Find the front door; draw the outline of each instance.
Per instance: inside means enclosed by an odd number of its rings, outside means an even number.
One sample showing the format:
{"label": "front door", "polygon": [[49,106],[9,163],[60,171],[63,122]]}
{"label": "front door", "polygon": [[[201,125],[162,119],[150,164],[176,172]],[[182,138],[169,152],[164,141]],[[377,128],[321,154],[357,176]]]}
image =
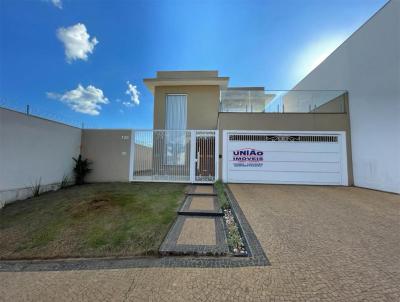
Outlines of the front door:
{"label": "front door", "polygon": [[215,181],[215,172],[216,164],[215,166],[216,158],[216,146],[215,131],[196,131],[196,159],[195,178],[196,182],[206,182]]}

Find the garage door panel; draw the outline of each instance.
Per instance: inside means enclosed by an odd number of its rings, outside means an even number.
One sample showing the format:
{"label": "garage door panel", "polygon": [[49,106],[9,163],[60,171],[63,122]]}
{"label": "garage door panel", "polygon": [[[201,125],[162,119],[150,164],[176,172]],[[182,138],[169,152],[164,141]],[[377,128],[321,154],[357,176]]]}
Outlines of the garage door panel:
{"label": "garage door panel", "polygon": [[[250,132],[245,132],[225,131],[225,157],[224,164],[225,178],[228,182],[247,183],[272,183],[338,185],[347,183],[347,174],[345,174],[346,156],[342,134],[304,132],[285,134]],[[276,138],[273,142],[269,139]]]}
{"label": "garage door panel", "polygon": [[261,149],[272,152],[314,152],[312,153],[322,152],[326,153],[331,152],[340,152],[340,143],[309,143],[287,142],[230,142],[230,148],[234,149],[238,149],[243,148],[243,146],[250,143],[252,146],[252,148]]}
{"label": "garage door panel", "polygon": [[251,166],[243,167],[244,166],[237,167],[235,162],[230,162],[230,170],[232,173],[237,172],[241,173],[241,172],[246,170],[250,171],[261,172],[289,172],[295,171],[296,172],[315,173],[328,172],[334,173],[332,172],[340,173],[341,169],[340,162],[332,163],[310,162],[270,162],[264,161],[262,167],[255,166]]}
{"label": "garage door panel", "polygon": [[244,171],[239,174],[234,174],[230,176],[230,182],[237,183],[266,183],[277,184],[281,183],[294,184],[302,184],[339,185],[341,184],[341,178],[340,173],[314,173],[292,172],[274,172],[264,173],[260,176],[261,172],[249,171]]}
{"label": "garage door panel", "polygon": [[[263,160],[268,162],[281,161],[290,161],[294,162],[298,161],[303,162],[340,162],[341,158],[341,154],[338,152],[327,153],[319,152],[313,152],[301,153],[293,151],[293,152],[288,151],[286,152],[273,152],[260,148],[260,149],[263,153]],[[235,149],[230,149],[230,154],[232,154]]]}

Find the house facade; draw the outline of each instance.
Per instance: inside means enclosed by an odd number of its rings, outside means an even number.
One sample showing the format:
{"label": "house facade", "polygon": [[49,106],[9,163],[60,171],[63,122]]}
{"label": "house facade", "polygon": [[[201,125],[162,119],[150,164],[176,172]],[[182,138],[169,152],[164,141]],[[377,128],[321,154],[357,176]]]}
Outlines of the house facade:
{"label": "house facade", "polygon": [[[80,129],[32,116],[1,109],[2,120],[2,140],[9,143],[10,148],[2,150],[2,162],[7,163],[6,158],[16,157],[13,145],[35,139],[35,145],[43,147],[52,145],[52,151],[44,163],[40,157],[40,152],[30,152],[22,157],[28,159],[22,178],[13,172],[12,161],[5,165],[1,177],[5,179],[12,175],[23,183],[14,182],[11,190],[1,190],[2,200],[22,199],[29,195],[30,186],[38,176],[28,174],[38,170],[32,166],[38,164],[41,179],[46,181],[44,190],[56,188],[63,175],[60,171],[71,170],[71,166],[56,170],[59,162],[71,162],[71,157],[81,154],[93,162],[93,170],[86,179],[91,182],[163,181],[167,182],[212,183],[219,179],[225,182],[236,183],[296,184],[319,185],[353,185],[348,92],[340,90],[299,90],[281,91],[267,90],[262,87],[229,87],[229,78],[219,76],[218,71],[157,71],[156,77],[144,79],[144,83],[154,96],[154,120],[153,129],[146,130],[126,129]],[[42,135],[44,130],[59,138],[58,132],[65,132],[64,137],[74,137],[76,141],[70,146],[65,146],[66,141],[55,144],[52,136]],[[26,134],[24,125],[30,125],[30,132]],[[51,153],[60,155],[53,159]],[[62,148],[64,152],[57,152],[57,148]],[[17,142],[14,137],[21,137]]]}
{"label": "house facade", "polygon": [[[154,96],[154,100],[153,129],[165,129],[170,128],[194,130],[201,129],[217,129],[219,107],[220,91],[228,85],[229,78],[225,77],[219,77],[217,71],[166,71],[162,72],[157,72],[157,78],[152,78],[144,79],[144,83]],[[183,110],[179,113],[186,115],[182,117],[175,115],[174,108],[166,106],[170,103],[172,107],[175,104],[181,104],[182,108],[176,108]],[[179,122],[183,124],[174,124]],[[178,120],[174,120],[177,116]],[[171,118],[168,121],[167,117]]]}
{"label": "house facade", "polygon": [[[348,104],[346,91],[267,91],[262,87],[229,87],[229,78],[219,76],[218,71],[160,71],[155,78],[144,79],[144,83],[154,96],[154,131],[163,132],[170,136],[164,139],[162,144],[169,144],[172,150],[173,135],[182,144],[189,145],[189,139],[179,138],[193,131],[195,143],[190,147],[178,148],[169,156],[181,156],[181,165],[186,166],[183,170],[188,171],[193,160],[195,173],[191,181],[202,180],[196,176],[203,174],[203,178],[212,180],[221,179],[228,182],[323,184],[348,185],[352,183],[349,123],[347,111]],[[264,156],[254,156],[250,154],[239,157],[233,153],[254,153],[255,149]],[[275,148],[284,148],[278,153]],[[139,161],[140,151],[135,161]],[[153,144],[157,143],[153,137]],[[181,171],[175,167],[175,171]]]}

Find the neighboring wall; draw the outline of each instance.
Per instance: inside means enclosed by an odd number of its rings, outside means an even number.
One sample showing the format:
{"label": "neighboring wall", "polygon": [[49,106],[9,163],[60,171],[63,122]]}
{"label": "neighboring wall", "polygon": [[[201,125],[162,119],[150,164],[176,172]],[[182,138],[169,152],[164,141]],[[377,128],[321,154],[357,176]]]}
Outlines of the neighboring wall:
{"label": "neighboring wall", "polygon": [[76,157],[79,153],[81,138],[81,130],[67,125],[21,113],[1,108],[0,109],[0,205],[9,202],[20,199],[25,199],[31,195],[31,189],[32,185],[39,181],[43,186],[43,190],[53,189],[57,188],[64,175],[72,176],[73,162],[72,157]]}
{"label": "neighboring wall", "polygon": [[384,7],[336,50],[321,64],[297,85],[294,89],[332,89],[347,90],[349,94],[349,105],[351,128],[353,169],[355,185],[368,188],[400,193],[400,0],[392,0]]}
{"label": "neighboring wall", "polygon": [[165,129],[165,102],[167,94],[187,94],[187,129],[216,129],[219,107],[219,101],[220,93],[219,86],[161,86],[155,88],[154,101],[154,129]]}
{"label": "neighboring wall", "polygon": [[153,164],[153,149],[154,148],[135,143],[134,148],[134,172],[143,172],[152,170]]}
{"label": "neighboring wall", "polygon": [[84,129],[82,132],[82,156],[92,161],[92,171],[89,175],[88,173],[87,182],[110,182],[114,181],[119,182],[124,182],[129,181],[130,169],[131,130],[113,130],[103,129],[105,130]]}
{"label": "neighboring wall", "polygon": [[[349,185],[352,185],[352,170],[351,147],[349,133],[349,124],[348,115],[344,113],[340,114],[341,113],[219,113],[218,128],[220,130],[219,151],[222,155],[222,145],[223,139],[222,134],[222,130],[252,130],[275,131],[346,131],[348,172]],[[222,175],[222,162],[220,159],[220,171],[219,175]]]}

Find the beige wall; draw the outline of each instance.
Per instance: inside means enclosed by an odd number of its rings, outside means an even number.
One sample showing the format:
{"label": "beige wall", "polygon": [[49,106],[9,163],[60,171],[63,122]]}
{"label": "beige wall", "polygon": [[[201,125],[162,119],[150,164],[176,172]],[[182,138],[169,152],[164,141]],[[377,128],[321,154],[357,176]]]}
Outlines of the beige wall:
{"label": "beige wall", "polygon": [[[219,153],[222,154],[222,145],[223,141],[222,132],[224,130],[245,130],[286,131],[346,131],[347,156],[349,179],[349,184],[353,185],[352,167],[350,137],[348,114],[310,113],[219,113],[218,129],[220,130]],[[219,175],[222,176],[222,160],[220,160],[219,167]]]}
{"label": "beige wall", "polygon": [[168,78],[171,79],[175,78],[176,79],[196,79],[209,78],[218,77],[218,71],[214,70],[215,71],[158,71],[157,74],[157,78],[160,79]]}
{"label": "beige wall", "polygon": [[93,162],[92,167],[92,172],[88,175],[87,182],[93,182],[124,181],[129,181],[131,134],[131,130],[97,130],[87,129],[82,131],[82,153],[83,157],[87,158]]}
{"label": "beige wall", "polygon": [[347,114],[312,113],[219,113],[219,129],[224,130],[265,130],[298,131],[348,131],[349,126]]}
{"label": "beige wall", "polygon": [[140,144],[135,144],[134,149],[134,171],[137,172],[143,172],[148,170],[152,170],[153,160],[153,149],[152,147],[148,147]]}
{"label": "beige wall", "polygon": [[165,100],[167,94],[187,94],[187,100],[188,104],[187,111],[187,129],[216,129],[219,109],[219,86],[161,86],[155,88],[154,101],[154,129],[165,129]]}

